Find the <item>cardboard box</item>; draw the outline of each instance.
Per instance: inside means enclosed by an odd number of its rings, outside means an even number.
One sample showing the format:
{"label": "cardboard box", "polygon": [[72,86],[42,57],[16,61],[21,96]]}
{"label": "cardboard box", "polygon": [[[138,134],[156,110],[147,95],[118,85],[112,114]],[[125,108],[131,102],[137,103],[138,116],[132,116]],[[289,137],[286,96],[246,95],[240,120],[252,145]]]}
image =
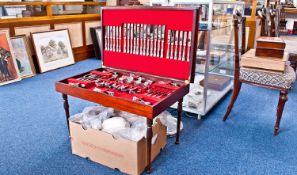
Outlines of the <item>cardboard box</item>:
{"label": "cardboard box", "polygon": [[[144,171],[147,164],[146,153],[147,142],[146,138],[141,139],[140,141],[136,142],[122,138],[115,139],[111,134],[102,131],[91,129],[84,130],[80,124],[69,121],[70,132],[72,151],[72,153],[81,157],[90,159],[91,160],[114,169],[117,169],[124,173],[135,175],[141,174]],[[153,126],[153,139],[157,137],[156,141],[152,145],[152,161],[159,154],[160,150],[164,148],[166,144],[166,127],[159,122]]]}
{"label": "cardboard box", "polygon": [[240,62],[240,66],[243,67],[251,68],[262,69],[270,71],[275,71],[284,72],[285,68],[286,62],[288,59],[288,53],[285,52],[283,59],[274,58],[268,57],[261,57],[255,56],[255,49],[251,49],[243,55],[242,56]]}

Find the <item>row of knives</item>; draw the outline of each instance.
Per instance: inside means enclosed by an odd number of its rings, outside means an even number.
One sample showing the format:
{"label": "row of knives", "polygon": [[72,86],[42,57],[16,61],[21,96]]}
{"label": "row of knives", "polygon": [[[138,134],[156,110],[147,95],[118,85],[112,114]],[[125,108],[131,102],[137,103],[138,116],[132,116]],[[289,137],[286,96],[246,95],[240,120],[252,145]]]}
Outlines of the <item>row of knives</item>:
{"label": "row of knives", "polygon": [[164,46],[165,32],[165,25],[158,25],[142,24],[138,24],[124,23],[124,39],[123,52],[126,53],[142,55],[148,56],[159,57],[163,57]]}
{"label": "row of knives", "polygon": [[[122,52],[132,54],[164,58],[165,25],[139,24],[127,23],[123,23],[123,31],[121,26],[105,26],[105,50],[109,51],[118,52]],[[191,44],[191,31],[172,30],[168,30],[167,45],[167,49],[166,58],[176,60],[189,61],[190,56]]]}
{"label": "row of knives", "polygon": [[122,27],[120,26],[105,26],[105,47],[104,49],[108,51],[121,52],[122,49],[121,48],[122,43],[121,39],[123,38],[121,36],[122,32]]}
{"label": "row of knives", "polygon": [[166,57],[167,59],[171,59],[185,61],[189,61],[190,59],[191,41],[192,43],[191,37],[192,39],[191,32],[184,31],[178,30],[168,30],[167,47],[167,52]]}

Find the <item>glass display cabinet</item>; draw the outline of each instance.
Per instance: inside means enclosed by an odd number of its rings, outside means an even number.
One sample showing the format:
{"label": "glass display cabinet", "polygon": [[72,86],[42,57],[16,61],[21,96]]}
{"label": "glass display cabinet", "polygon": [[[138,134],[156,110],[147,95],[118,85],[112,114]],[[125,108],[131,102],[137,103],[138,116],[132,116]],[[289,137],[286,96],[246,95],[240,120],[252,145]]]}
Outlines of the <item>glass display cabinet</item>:
{"label": "glass display cabinet", "polygon": [[[195,114],[198,114],[198,119],[207,114],[217,102],[225,96],[233,87],[234,61],[233,31],[232,22],[232,15],[234,10],[239,10],[243,15],[245,7],[245,3],[240,1],[228,1],[206,0],[174,0],[168,1],[156,0],[152,0],[150,5],[175,6],[201,6],[202,10],[199,36],[198,41],[196,64],[196,71],[195,82],[191,86],[191,92],[184,98],[183,107],[184,111]],[[176,104],[171,107],[177,108]]]}
{"label": "glass display cabinet", "polygon": [[42,2],[38,1],[28,2],[0,2],[0,6],[1,10],[0,19],[24,18],[33,17],[45,17],[51,16],[74,15],[86,15],[84,14],[92,15],[96,15],[100,14],[101,8],[103,6],[105,6],[106,2],[86,2],[82,1],[82,2],[75,0],[77,1],[61,2],[48,2],[50,1]]}
{"label": "glass display cabinet", "polygon": [[32,44],[30,34],[36,32],[43,32],[53,30],[68,29],[74,56],[76,61],[80,61],[86,59],[94,57],[94,49],[90,29],[101,25],[101,21],[100,8],[107,4],[104,2],[63,2],[52,2],[48,1],[44,2],[33,1],[35,2],[0,2],[0,14],[2,10],[6,12],[0,15],[0,32],[7,32],[12,37],[19,35],[25,35],[28,39],[28,44],[31,50],[33,57],[34,55],[34,48]]}

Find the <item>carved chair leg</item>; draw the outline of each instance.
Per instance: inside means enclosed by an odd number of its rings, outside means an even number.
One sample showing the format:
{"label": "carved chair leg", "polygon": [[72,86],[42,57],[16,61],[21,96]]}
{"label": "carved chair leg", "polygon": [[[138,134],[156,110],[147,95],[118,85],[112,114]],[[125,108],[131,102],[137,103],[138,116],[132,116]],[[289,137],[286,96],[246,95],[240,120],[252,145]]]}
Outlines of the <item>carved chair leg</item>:
{"label": "carved chair leg", "polygon": [[178,101],[178,105],[177,114],[178,114],[177,119],[177,127],[176,140],[175,144],[179,144],[180,130],[181,121],[182,109],[183,98]]}
{"label": "carved chair leg", "polygon": [[68,100],[68,96],[66,94],[62,94],[62,95],[64,102],[64,108],[66,116],[66,120],[68,128],[68,131],[70,135],[69,125],[69,123],[68,119],[70,118],[69,105]]}
{"label": "carved chair leg", "polygon": [[238,81],[234,81],[234,87],[230,103],[226,112],[224,116],[223,121],[226,121],[230,113],[237,98],[241,88],[241,85],[242,83]]}
{"label": "carved chair leg", "polygon": [[151,163],[151,143],[153,134],[152,130],[153,120],[151,119],[147,119],[147,165],[146,169],[147,173],[151,173],[152,172]]}
{"label": "carved chair leg", "polygon": [[285,104],[288,99],[288,95],[287,97],[288,91],[281,91],[280,93],[279,100],[277,108],[277,118],[274,129],[274,135],[276,136],[278,133],[279,128],[282,115]]}

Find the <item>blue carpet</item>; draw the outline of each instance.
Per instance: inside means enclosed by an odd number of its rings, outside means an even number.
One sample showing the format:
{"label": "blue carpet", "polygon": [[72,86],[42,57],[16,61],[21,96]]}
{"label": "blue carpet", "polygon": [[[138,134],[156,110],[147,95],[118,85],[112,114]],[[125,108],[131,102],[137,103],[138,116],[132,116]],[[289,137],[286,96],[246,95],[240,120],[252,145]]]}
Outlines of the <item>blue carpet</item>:
{"label": "blue carpet", "polygon": [[[286,105],[278,138],[273,136],[273,129],[275,121],[276,106],[278,101],[278,92],[270,90],[243,85],[242,90],[231,114],[226,123],[222,123],[222,118],[230,99],[230,93],[208,114],[207,118],[199,121],[193,118],[182,118],[186,129],[182,132],[180,145],[174,145],[174,138],[169,138],[167,146],[153,163],[154,173],[159,175],[172,174],[288,174],[297,174],[297,121],[296,117],[297,111],[297,94],[296,85],[289,95],[289,100]],[[55,92],[54,83],[58,80],[99,67],[99,60],[90,59],[71,66],[35,76],[16,83],[0,87],[0,175],[34,175],[51,174],[58,175],[68,174],[75,175],[122,174],[116,171],[71,154],[71,148],[68,135],[61,95]],[[79,112],[90,103],[73,98],[70,98],[71,113],[74,114]]]}

